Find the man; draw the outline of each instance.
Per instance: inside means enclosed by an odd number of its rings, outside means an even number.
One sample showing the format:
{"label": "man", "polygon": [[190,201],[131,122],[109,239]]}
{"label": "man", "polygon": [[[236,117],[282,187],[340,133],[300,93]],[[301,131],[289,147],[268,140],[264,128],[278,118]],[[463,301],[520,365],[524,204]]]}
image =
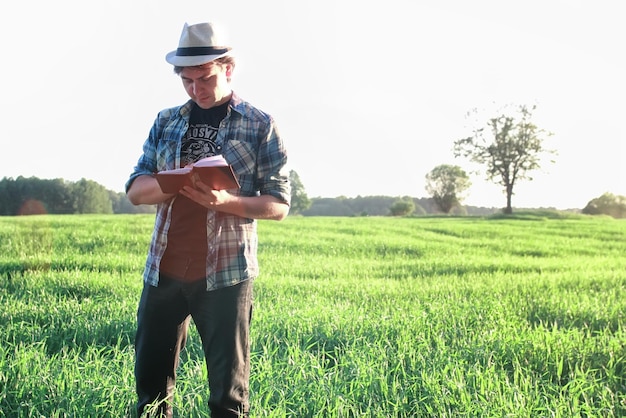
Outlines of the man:
{"label": "man", "polygon": [[[167,54],[166,59],[180,77],[190,100],[181,106],[163,110],[158,115],[143,146],[143,152],[126,185],[127,196],[133,204],[158,204],[155,224],[144,273],[144,287],[138,307],[135,369],[138,414],[155,412],[159,415],[172,416],[172,399],[180,350],[185,346],[189,321],[193,319],[201,338],[209,377],[209,405],[212,417],[249,416],[250,330],[253,279],[258,275],[256,219],[283,220],[289,212],[290,187],[285,167],[287,154],[272,118],[241,99],[231,90],[230,81],[236,64],[230,48],[220,43],[213,24],[202,23],[194,25],[184,25],[177,49]],[[175,194],[163,194],[153,172],[183,167],[201,158],[219,154],[232,166],[240,185],[239,189],[213,190],[199,180]]]}

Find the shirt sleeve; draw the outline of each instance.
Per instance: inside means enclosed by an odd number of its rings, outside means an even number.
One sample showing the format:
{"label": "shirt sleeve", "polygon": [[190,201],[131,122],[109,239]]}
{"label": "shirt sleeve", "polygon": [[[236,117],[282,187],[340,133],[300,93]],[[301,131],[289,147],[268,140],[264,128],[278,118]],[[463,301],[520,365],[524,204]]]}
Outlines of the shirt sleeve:
{"label": "shirt sleeve", "polygon": [[141,175],[151,175],[158,171],[157,154],[157,147],[158,139],[160,138],[165,115],[163,114],[166,112],[160,112],[153,124],[150,130],[148,138],[145,141],[143,145],[143,152],[128,179],[125,185],[125,190],[127,192],[134,180]]}
{"label": "shirt sleeve", "polygon": [[257,170],[257,179],[259,186],[259,191],[261,195],[271,195],[290,205],[291,195],[291,189],[289,181],[289,176],[287,168],[287,152],[284,143],[279,134],[275,123],[272,119],[265,139],[261,142],[257,158],[258,167]]}

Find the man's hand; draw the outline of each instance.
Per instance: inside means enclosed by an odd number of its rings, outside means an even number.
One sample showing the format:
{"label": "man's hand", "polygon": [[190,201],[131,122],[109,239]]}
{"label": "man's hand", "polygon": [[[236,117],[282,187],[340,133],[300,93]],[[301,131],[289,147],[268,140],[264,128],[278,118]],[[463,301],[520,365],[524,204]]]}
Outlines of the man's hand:
{"label": "man's hand", "polygon": [[231,203],[235,200],[236,196],[234,196],[225,190],[214,190],[210,188],[204,183],[198,180],[194,180],[194,187],[186,186],[181,189],[179,193],[184,196],[205,207],[214,210],[220,210],[220,208]]}
{"label": "man's hand", "polygon": [[179,193],[184,196],[205,207],[212,210],[228,213],[246,218],[259,219],[281,220],[285,218],[289,211],[289,205],[275,197],[270,195],[251,196],[247,197],[234,195],[226,190],[214,190],[201,181],[195,180],[194,187],[188,186],[183,187]]}

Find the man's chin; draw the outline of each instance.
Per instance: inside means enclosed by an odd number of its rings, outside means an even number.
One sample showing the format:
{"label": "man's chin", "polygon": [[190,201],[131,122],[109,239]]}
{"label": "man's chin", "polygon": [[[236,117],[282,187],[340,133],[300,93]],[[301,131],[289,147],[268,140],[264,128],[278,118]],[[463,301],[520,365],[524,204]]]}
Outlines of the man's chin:
{"label": "man's chin", "polygon": [[215,102],[214,101],[204,100],[195,100],[195,103],[201,108],[206,110],[215,106]]}

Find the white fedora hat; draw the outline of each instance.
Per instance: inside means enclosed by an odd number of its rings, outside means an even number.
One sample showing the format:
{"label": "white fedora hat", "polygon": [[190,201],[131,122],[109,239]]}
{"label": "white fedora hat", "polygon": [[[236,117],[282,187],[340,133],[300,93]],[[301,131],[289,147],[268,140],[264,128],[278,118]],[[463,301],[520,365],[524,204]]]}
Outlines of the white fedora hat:
{"label": "white fedora hat", "polygon": [[228,55],[232,48],[225,46],[219,42],[219,38],[212,23],[202,23],[191,25],[185,23],[182,32],[177,49],[166,54],[166,61],[171,64],[177,66],[194,66],[201,65],[221,57]]}

